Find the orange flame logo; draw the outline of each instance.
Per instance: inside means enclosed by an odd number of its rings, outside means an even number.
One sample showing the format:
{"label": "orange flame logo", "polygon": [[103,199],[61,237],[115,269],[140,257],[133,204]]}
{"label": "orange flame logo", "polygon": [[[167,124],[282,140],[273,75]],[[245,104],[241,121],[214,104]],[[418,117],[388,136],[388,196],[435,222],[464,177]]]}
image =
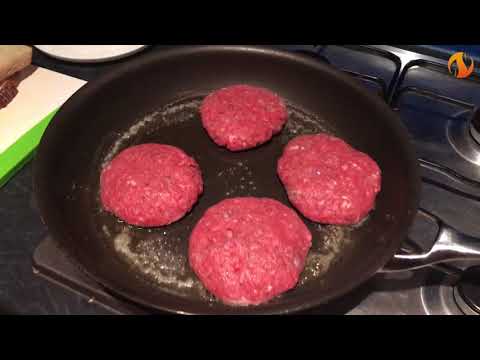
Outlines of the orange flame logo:
{"label": "orange flame logo", "polygon": [[[457,78],[461,79],[469,77],[473,73],[474,67],[474,63],[473,59],[463,52],[457,52],[449,58],[448,64],[448,68],[449,72]],[[467,65],[465,63],[464,58],[470,62],[470,65],[467,69]],[[452,65],[456,63],[456,69],[452,69]]]}

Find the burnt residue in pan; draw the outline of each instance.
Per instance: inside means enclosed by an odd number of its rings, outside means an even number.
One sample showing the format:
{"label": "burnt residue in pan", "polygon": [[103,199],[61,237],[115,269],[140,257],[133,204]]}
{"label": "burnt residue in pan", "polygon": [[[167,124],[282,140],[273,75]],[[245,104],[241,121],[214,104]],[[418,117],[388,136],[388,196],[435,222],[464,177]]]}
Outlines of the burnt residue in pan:
{"label": "burnt residue in pan", "polygon": [[[130,271],[135,272],[140,280],[153,282],[163,290],[178,296],[199,298],[211,303],[216,301],[204,288],[190,268],[188,262],[188,239],[191,231],[206,209],[225,198],[243,196],[272,197],[291,207],[276,172],[276,165],[285,145],[289,140],[298,135],[325,132],[337,135],[335,129],[328,127],[327,123],[318,117],[311,116],[288,103],[289,119],[283,131],[266,144],[255,149],[235,153],[219,147],[208,137],[201,124],[199,108],[204,95],[176,101],[136,121],[124,132],[106,140],[105,145],[98,155],[98,165],[95,173],[91,174],[92,192],[92,201],[97,209],[96,216],[92,217],[99,237],[105,239],[105,244],[130,267]],[[179,221],[164,227],[147,229],[134,227],[124,223],[103,210],[99,198],[99,177],[101,169],[120,151],[130,146],[148,142],[163,143],[180,147],[199,163],[204,181],[204,192],[190,213]],[[341,256],[350,243],[351,235],[355,228],[335,226],[323,226],[303,218],[313,235],[313,244],[298,286],[314,281],[322,281],[322,277]]]}

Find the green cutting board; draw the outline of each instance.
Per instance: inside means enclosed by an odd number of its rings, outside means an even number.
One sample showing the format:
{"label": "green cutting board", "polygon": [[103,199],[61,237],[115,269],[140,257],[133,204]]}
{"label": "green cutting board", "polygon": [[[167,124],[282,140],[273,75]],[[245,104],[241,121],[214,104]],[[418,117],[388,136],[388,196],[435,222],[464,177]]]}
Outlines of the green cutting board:
{"label": "green cutting board", "polygon": [[0,187],[4,186],[7,182],[32,156],[41,139],[46,128],[60,107],[79,89],[87,82],[79,79],[47,69],[31,65],[16,75],[20,80],[17,94],[11,103],[0,110]]}
{"label": "green cutting board", "polygon": [[0,155],[0,188],[4,186],[15,173],[22,168],[24,164],[30,160],[35,150],[39,143],[46,128],[58,110],[58,109],[53,111],[27,132],[11,146]]}

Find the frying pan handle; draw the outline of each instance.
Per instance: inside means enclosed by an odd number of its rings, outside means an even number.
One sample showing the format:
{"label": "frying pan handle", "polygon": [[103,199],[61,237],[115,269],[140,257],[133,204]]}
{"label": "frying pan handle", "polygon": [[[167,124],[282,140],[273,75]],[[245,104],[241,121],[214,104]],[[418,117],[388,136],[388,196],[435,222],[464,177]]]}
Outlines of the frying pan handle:
{"label": "frying pan handle", "polygon": [[422,253],[396,254],[390,261],[381,271],[384,272],[396,272],[400,271],[413,270],[436,264],[462,260],[476,260],[480,261],[480,239],[465,234],[446,224],[436,216],[428,214],[437,220],[439,230],[434,244],[428,252]]}

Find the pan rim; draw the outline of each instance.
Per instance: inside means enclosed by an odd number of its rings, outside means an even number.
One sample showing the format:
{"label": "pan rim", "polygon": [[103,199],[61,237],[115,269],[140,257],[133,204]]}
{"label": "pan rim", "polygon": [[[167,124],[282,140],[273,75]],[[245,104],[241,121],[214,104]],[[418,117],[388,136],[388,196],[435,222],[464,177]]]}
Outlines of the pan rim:
{"label": "pan rim", "polygon": [[[62,235],[57,226],[49,226],[50,221],[46,205],[40,195],[41,190],[38,179],[42,171],[41,159],[46,151],[45,147],[50,138],[55,138],[55,118],[61,118],[70,112],[69,108],[74,108],[78,101],[82,102],[91,94],[117,78],[144,66],[179,56],[187,56],[201,52],[222,51],[243,53],[252,52],[294,61],[327,73],[337,78],[375,107],[379,108],[392,118],[391,124],[392,130],[405,146],[401,149],[411,165],[411,177],[414,182],[409,200],[409,212],[406,216],[406,225],[402,235],[406,236],[412,224],[415,212],[418,207],[421,182],[419,167],[409,132],[397,114],[382,100],[364,89],[361,85],[351,78],[337,70],[311,58],[288,51],[259,46],[211,45],[195,45],[166,49],[153,53],[144,54],[124,64],[119,65],[85,85],[63,104],[52,121],[47,128],[38,147],[33,166],[33,192],[39,208],[40,216],[55,242],[59,244],[56,239]],[[399,236],[397,241],[390,242],[385,250],[384,255],[372,262],[371,270],[363,272],[360,278],[350,282],[345,286],[339,287],[329,292],[328,296],[314,297],[297,305],[277,303],[272,310],[252,307],[247,310],[239,308],[241,314],[281,314],[294,313],[320,306],[344,295],[366,282],[390,261],[401,245],[403,237]],[[153,304],[138,297],[131,291],[124,291],[115,286],[111,280],[102,278],[91,272],[72,255],[68,250],[64,249],[71,259],[81,268],[83,272],[95,281],[115,293],[146,307],[177,314],[204,314],[204,312],[190,311],[160,304]],[[206,311],[206,314],[219,313]],[[233,310],[229,313],[235,314],[237,310]]]}

